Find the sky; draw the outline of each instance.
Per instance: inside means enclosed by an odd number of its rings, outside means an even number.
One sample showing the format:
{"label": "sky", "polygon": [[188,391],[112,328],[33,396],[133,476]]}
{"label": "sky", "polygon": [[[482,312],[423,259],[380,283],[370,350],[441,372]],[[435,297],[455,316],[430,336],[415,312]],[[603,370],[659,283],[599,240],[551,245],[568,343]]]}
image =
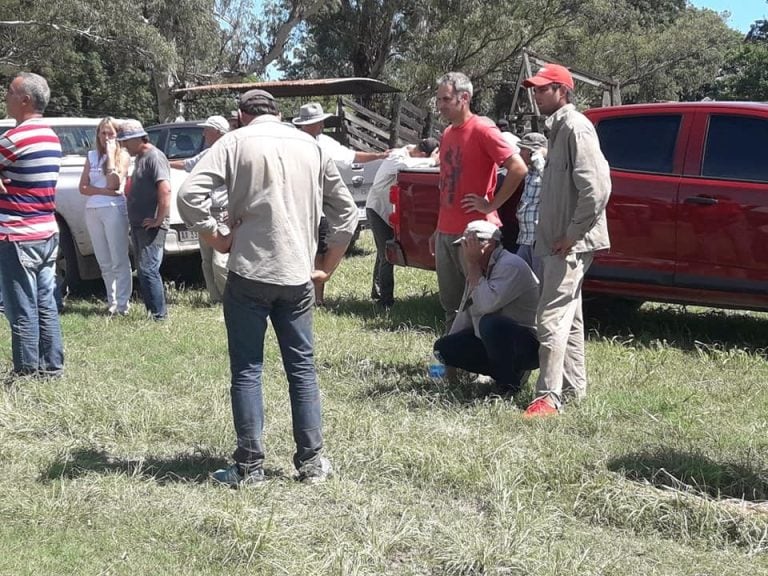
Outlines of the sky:
{"label": "sky", "polygon": [[764,0],[691,0],[691,4],[698,8],[708,8],[718,12],[729,11],[731,15],[727,22],[730,27],[745,33],[749,31],[750,26],[755,20],[768,19],[768,3]]}

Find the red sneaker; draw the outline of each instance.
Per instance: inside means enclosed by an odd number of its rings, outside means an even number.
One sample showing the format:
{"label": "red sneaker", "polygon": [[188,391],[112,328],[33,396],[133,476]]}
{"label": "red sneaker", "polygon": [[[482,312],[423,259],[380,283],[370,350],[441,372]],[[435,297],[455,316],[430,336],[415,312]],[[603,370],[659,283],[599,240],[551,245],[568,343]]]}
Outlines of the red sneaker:
{"label": "red sneaker", "polygon": [[523,418],[528,419],[541,417],[558,415],[559,411],[557,407],[553,405],[548,395],[542,395],[535,399],[527,408],[523,415]]}

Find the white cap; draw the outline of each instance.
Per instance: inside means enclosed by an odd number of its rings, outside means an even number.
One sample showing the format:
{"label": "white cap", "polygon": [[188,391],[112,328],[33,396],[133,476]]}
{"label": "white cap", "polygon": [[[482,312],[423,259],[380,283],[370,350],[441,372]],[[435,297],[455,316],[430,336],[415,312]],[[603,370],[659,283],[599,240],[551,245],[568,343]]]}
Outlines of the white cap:
{"label": "white cap", "polygon": [[460,238],[453,242],[454,246],[460,244],[472,233],[476,234],[477,239],[485,241],[492,240],[500,241],[502,234],[500,229],[493,223],[486,220],[474,220],[467,225],[464,232]]}

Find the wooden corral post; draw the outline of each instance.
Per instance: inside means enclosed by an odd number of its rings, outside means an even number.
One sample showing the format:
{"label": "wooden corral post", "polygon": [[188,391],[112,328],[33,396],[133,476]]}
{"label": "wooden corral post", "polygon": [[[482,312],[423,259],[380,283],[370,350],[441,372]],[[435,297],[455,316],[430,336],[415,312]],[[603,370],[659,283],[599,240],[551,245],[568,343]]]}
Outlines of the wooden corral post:
{"label": "wooden corral post", "polygon": [[338,128],[340,137],[339,140],[343,145],[348,146],[348,135],[344,115],[343,96],[337,96],[337,115],[339,123],[339,127]]}
{"label": "wooden corral post", "polygon": [[424,120],[424,125],[421,137],[424,138],[428,138],[432,136],[434,125],[434,118],[432,110],[427,110]]}
{"label": "wooden corral post", "polygon": [[389,148],[396,148],[398,145],[400,125],[400,121],[402,106],[402,100],[403,98],[401,93],[396,93],[392,102],[390,135],[388,144]]}

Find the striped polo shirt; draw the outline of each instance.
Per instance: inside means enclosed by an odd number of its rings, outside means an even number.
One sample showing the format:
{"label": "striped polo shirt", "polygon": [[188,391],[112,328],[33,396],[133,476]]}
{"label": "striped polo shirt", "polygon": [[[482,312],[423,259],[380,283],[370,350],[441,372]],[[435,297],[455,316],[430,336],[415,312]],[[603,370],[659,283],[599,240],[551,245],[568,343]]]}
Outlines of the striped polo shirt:
{"label": "striped polo shirt", "polygon": [[0,240],[20,241],[46,239],[59,231],[55,216],[55,188],[59,173],[62,153],[59,138],[42,118],[33,118],[25,121],[0,136],[0,174],[8,194],[0,194]]}

